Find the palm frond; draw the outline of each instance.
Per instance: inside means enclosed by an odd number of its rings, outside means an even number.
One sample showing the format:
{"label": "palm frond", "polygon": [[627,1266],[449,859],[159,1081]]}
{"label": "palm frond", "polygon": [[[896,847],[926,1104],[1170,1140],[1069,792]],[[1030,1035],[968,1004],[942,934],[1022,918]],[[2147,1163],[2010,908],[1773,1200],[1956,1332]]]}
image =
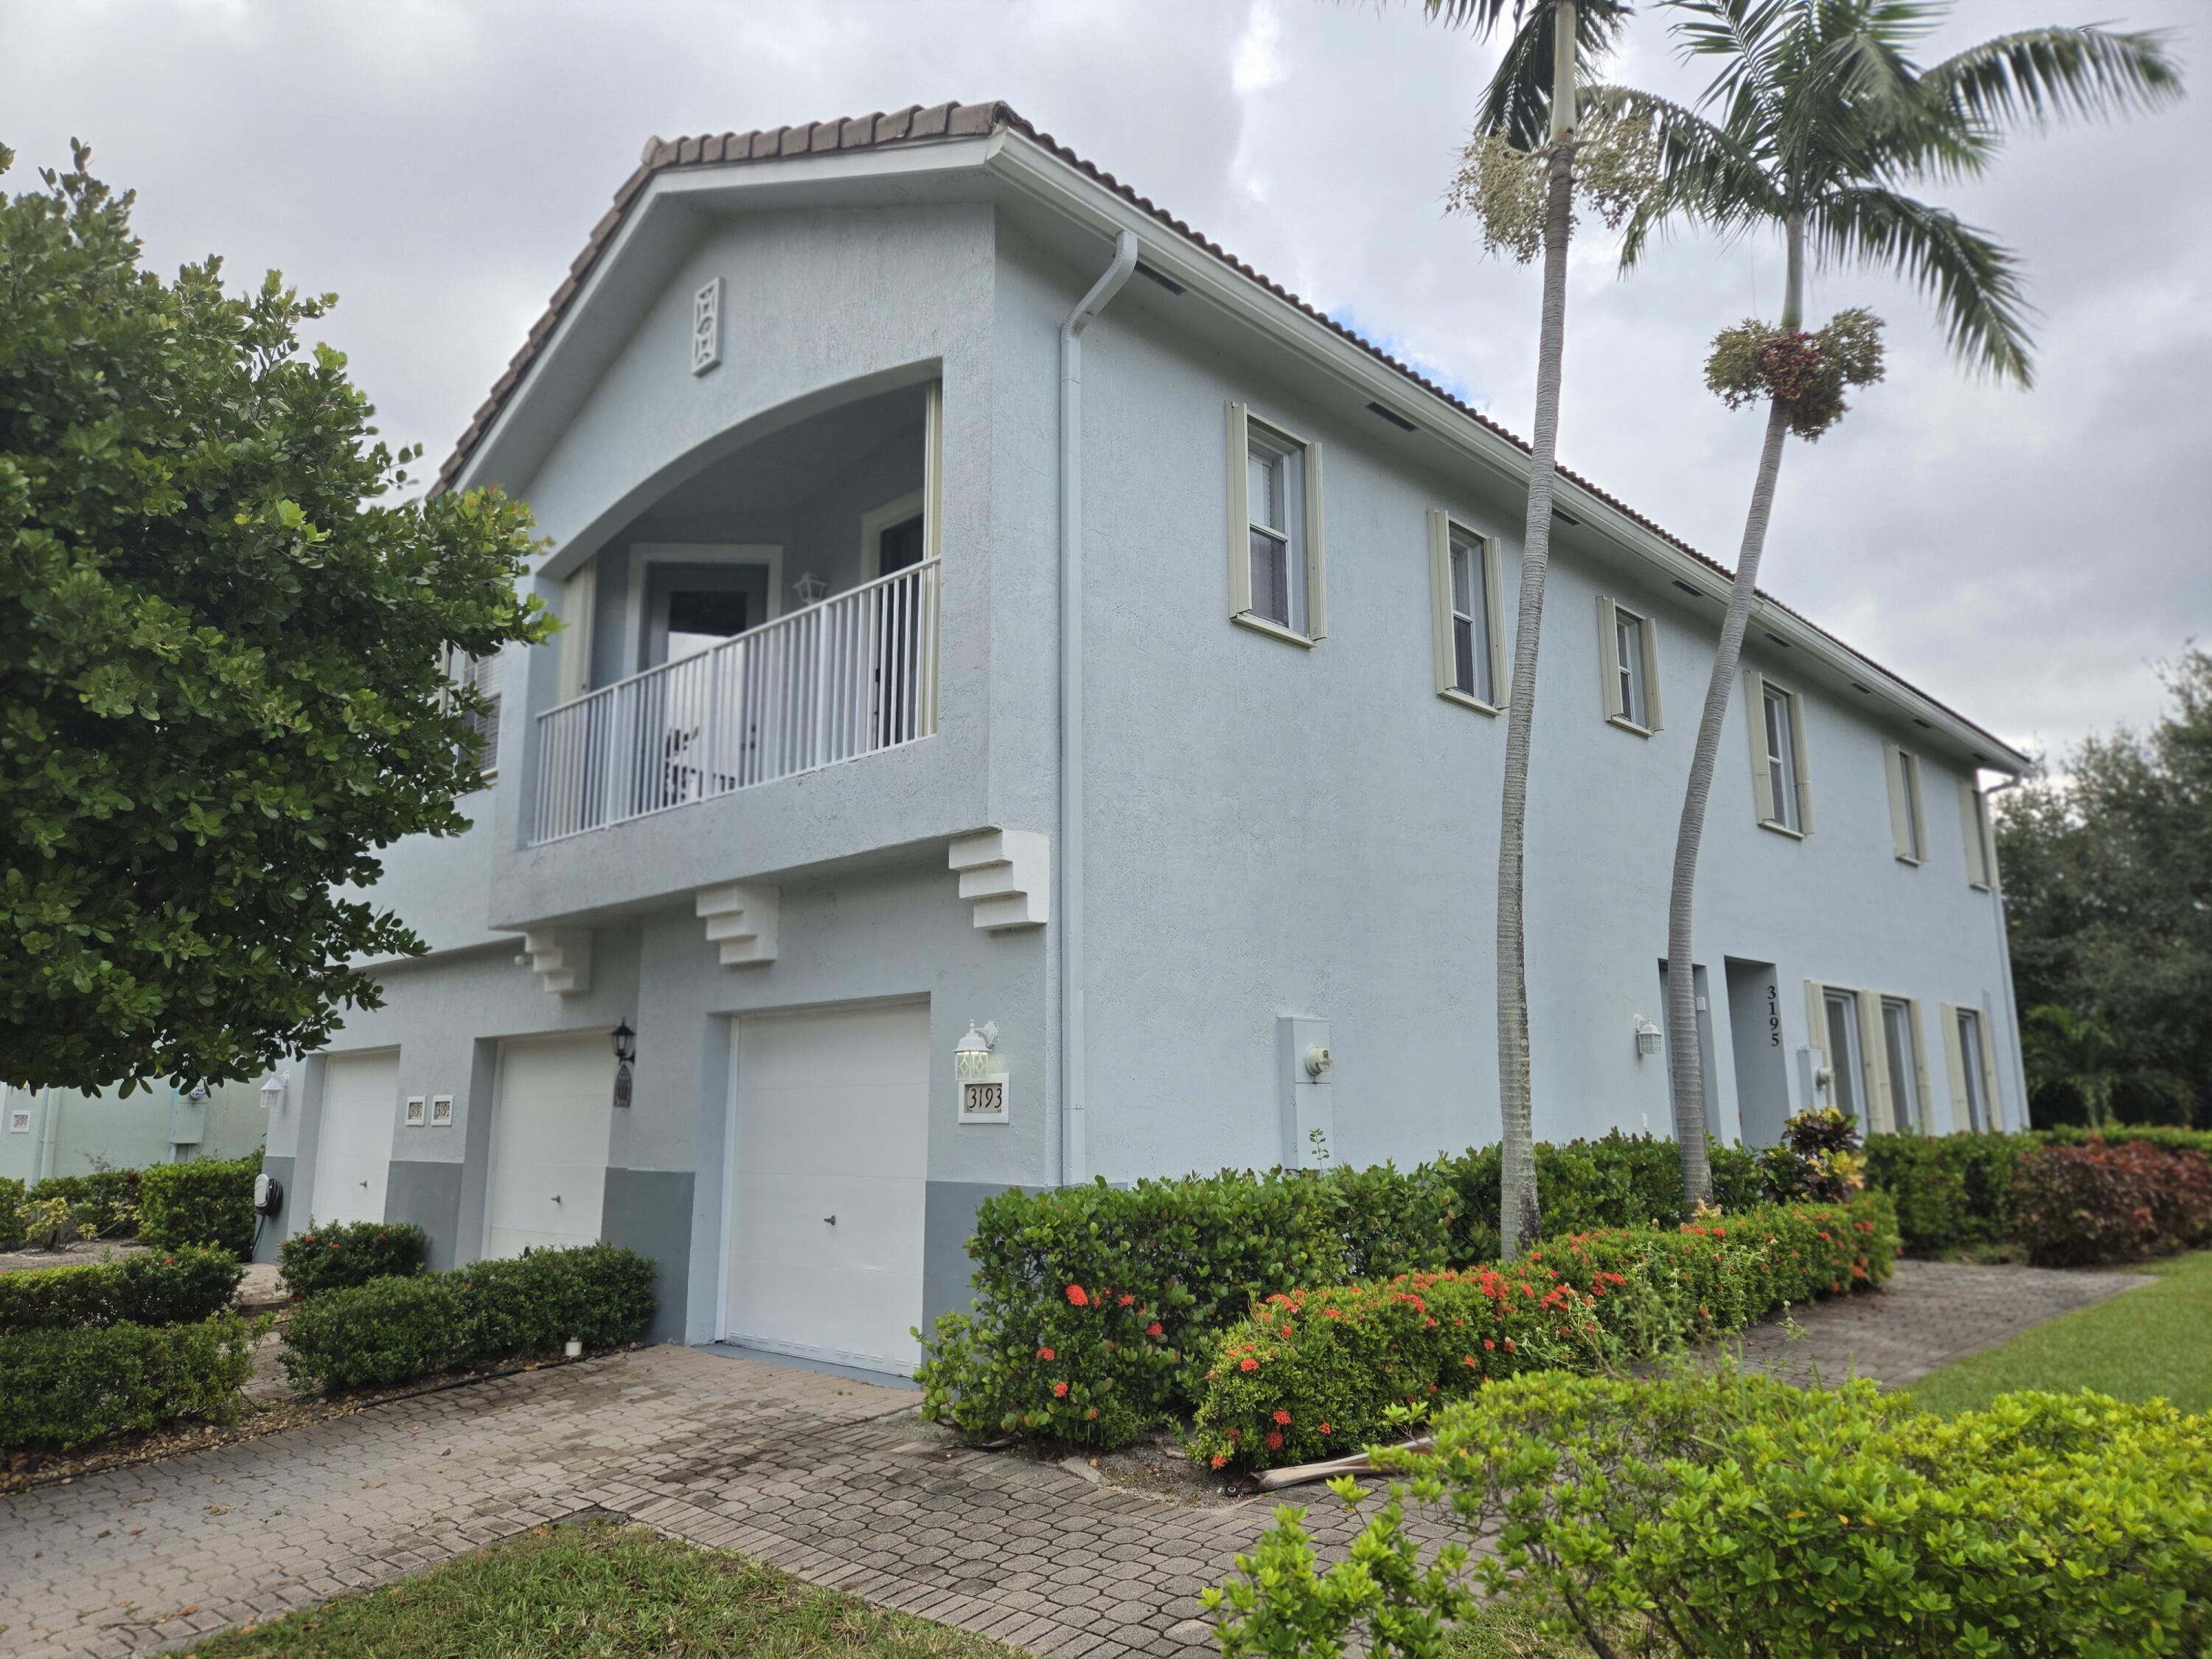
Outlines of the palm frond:
{"label": "palm frond", "polygon": [[2032,349],[2026,326],[2029,309],[2021,289],[2019,256],[1946,210],[1879,186],[1865,185],[1830,191],[1815,204],[1808,219],[1808,234],[1823,256],[1838,262],[1861,263],[1890,270],[1935,300],[1948,344],[1964,362],[2025,387],[2033,384]]}
{"label": "palm frond", "polygon": [[[1534,152],[1547,143],[1551,119],[1556,10],[1552,3],[1531,6],[1524,17],[1516,6],[1516,28],[1487,88],[1475,125],[1480,133],[1502,134],[1516,148]],[[1576,9],[1576,38],[1578,84],[1613,49],[1633,7],[1621,0],[1581,0]],[[1452,0],[1431,0],[1432,9],[1439,3],[1449,6]],[[1481,0],[1481,3],[1502,4],[1504,0]]]}
{"label": "palm frond", "polygon": [[1725,233],[1780,218],[1785,206],[1758,156],[1730,132],[1685,106],[1633,88],[1599,85],[1588,94],[1592,118],[1649,122],[1657,145],[1656,182],[1644,202],[1631,216],[1624,230],[1620,264],[1624,273],[1638,264],[1649,240],[1675,219]]}
{"label": "palm frond", "polygon": [[1923,88],[1962,118],[1987,128],[2042,127],[2067,114],[2098,119],[2158,108],[2178,100],[2185,91],[2180,65],[2170,51],[2171,37],[2163,32],[2118,33],[2091,26],[2037,28],[1995,37],[1927,69],[1920,77]]}

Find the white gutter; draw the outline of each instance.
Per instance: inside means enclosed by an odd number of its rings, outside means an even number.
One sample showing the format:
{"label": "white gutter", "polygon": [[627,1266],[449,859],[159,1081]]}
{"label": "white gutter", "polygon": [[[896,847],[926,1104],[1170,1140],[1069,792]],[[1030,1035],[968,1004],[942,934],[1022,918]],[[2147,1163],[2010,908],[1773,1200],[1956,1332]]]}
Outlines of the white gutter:
{"label": "white gutter", "polygon": [[1104,310],[1134,270],[1139,249],[1135,234],[1122,228],[1116,236],[1114,259],[1062,324],[1060,332],[1060,833],[1058,918],[1060,985],[1061,1107],[1057,1175],[1060,1186],[1080,1184],[1089,1178],[1086,1118],[1086,1035],[1084,889],[1084,661],[1081,478],[1081,339],[1085,328]]}

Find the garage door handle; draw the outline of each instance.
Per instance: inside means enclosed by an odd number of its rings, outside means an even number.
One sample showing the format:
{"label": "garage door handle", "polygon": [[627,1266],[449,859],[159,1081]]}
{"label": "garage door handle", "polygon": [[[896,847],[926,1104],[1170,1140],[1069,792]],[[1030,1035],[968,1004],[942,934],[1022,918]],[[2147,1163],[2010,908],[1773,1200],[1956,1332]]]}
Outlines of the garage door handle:
{"label": "garage door handle", "polygon": [[368,1187],[368,1182],[365,1178],[357,1184],[365,1189]]}
{"label": "garage door handle", "polygon": [[836,1217],[834,1213],[823,1218],[826,1223],[834,1226],[836,1223]]}

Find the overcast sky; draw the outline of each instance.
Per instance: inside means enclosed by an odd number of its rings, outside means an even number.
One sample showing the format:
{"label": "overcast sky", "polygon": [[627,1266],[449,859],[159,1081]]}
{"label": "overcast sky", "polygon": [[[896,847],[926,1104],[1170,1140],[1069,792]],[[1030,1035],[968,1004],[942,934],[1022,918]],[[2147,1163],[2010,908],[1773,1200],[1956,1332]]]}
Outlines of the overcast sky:
{"label": "overcast sky", "polygon": [[[796,123],[921,102],[998,99],[1297,292],[1525,434],[1530,420],[1537,286],[1533,270],[1481,258],[1473,226],[1443,216],[1440,199],[1494,52],[1424,22],[1418,7],[1270,0],[729,0],[718,3],[425,0],[0,0],[0,140],[19,151],[11,191],[86,137],[102,177],[141,193],[136,222],[157,268],[217,251],[241,284],[274,265],[304,289],[342,295],[328,331],[380,408],[383,430],[442,459],[633,164],[646,137]],[[1986,182],[1929,190],[2025,255],[2039,321],[2039,383],[2029,394],[1973,380],[1948,360],[1922,300],[1864,272],[1827,272],[1814,285],[1811,317],[1867,303],[1890,322],[1890,372],[1833,434],[1788,452],[1763,585],[1893,669],[2011,739],[2057,753],[2085,732],[2151,720],[2160,700],[2153,665],[2212,629],[2212,88],[2202,88],[2212,0],[1965,0],[1925,57],[2024,23],[2108,21],[2172,30],[2201,95],[2178,111],[2017,141]],[[1732,563],[1761,424],[1703,392],[1700,364],[1716,329],[1778,307],[1778,250],[1680,240],[1624,283],[1599,232],[1575,256],[1561,457],[1707,552]],[[1700,84],[1673,56],[1662,10],[1646,5],[1616,77],[1679,94]]]}

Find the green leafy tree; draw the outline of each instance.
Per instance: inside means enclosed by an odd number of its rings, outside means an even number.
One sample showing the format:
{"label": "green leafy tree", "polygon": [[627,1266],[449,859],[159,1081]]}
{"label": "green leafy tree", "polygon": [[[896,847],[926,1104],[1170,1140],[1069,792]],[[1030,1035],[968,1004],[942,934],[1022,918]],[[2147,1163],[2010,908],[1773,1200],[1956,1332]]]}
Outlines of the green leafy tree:
{"label": "green leafy tree", "polygon": [[369,404],[329,347],[302,351],[298,331],[333,301],[299,296],[272,271],[256,292],[226,295],[214,258],[164,281],[141,268],[130,205],[88,173],[89,151],[78,144],[71,171],[41,173],[45,188],[0,201],[0,1075],[29,1087],[234,1080],[326,1039],[344,1006],[376,1006],[377,983],[352,963],[423,949],[398,917],[346,892],[378,877],[376,850],[405,836],[464,830],[455,798],[478,786],[477,694],[448,681],[448,653],[489,653],[545,635],[549,624],[515,585],[533,545],[527,511],[493,493],[392,501],[419,449],[393,451],[375,439]]}
{"label": "green leafy tree", "polygon": [[1694,1201],[1710,1196],[1711,1177],[1693,992],[1692,896],[1723,718],[1732,694],[1788,435],[1814,441],[1843,416],[1845,391],[1882,376],[1878,319],[1849,309],[1815,331],[1803,318],[1808,259],[1901,276],[1931,297],[1955,353],[1981,370],[2027,386],[2032,367],[2017,255],[1944,209],[1904,193],[1915,181],[1977,176],[1989,167],[2008,134],[2065,117],[2098,117],[2162,105],[2180,95],[2180,75],[2160,36],[2094,27],[2040,27],[2001,35],[1923,68],[1909,53],[1949,15],[1951,0],[1664,0],[1681,18],[1674,27],[1686,58],[1715,59],[1720,67],[1694,110],[1626,88],[1595,93],[1593,106],[1616,118],[1649,121],[1657,138],[1657,183],[1630,220],[1620,263],[1633,269],[1654,234],[1676,220],[1727,234],[1779,234],[1786,257],[1780,326],[1750,320],[1720,335],[1707,368],[1708,386],[1734,407],[1765,401],[1769,413],[1739,555],[1692,752],[1676,846],[1669,899],[1668,1011],[1674,1107],[1686,1193]]}
{"label": "green leafy tree", "polygon": [[[2064,780],[2036,779],[2003,798],[1996,830],[2017,996],[2025,1006],[2094,1011],[2122,1055],[2112,1082],[2111,1112],[2122,1121],[2191,1121],[2212,1127],[2212,653],[2192,648],[2163,673],[2171,704],[2147,734],[2122,730],[2083,742],[2069,755]],[[2053,1082],[2038,1088],[2033,1105],[2039,1121],[2060,1121],[2087,1109],[2077,1090]]]}
{"label": "green leafy tree", "polygon": [[[1486,38],[1510,21],[1513,33],[1486,97],[1469,166],[1455,191],[1465,206],[1504,205],[1483,188],[1482,164],[1499,183],[1513,179],[1512,155],[1530,159],[1526,189],[1501,192],[1518,213],[1515,229],[1486,223],[1492,246],[1506,246],[1525,260],[1541,250],[1543,276],[1536,391],[1504,765],[1496,927],[1497,1018],[1500,1086],[1503,1249],[1509,1258],[1539,1236],[1522,902],[1527,791],[1542,607],[1547,575],[1565,337],[1567,256],[1572,225],[1579,106],[1577,83],[1589,58],[1610,49],[1633,7],[1623,0],[1425,0],[1428,15]],[[1540,191],[1534,186],[1534,163],[1542,167]]]}

